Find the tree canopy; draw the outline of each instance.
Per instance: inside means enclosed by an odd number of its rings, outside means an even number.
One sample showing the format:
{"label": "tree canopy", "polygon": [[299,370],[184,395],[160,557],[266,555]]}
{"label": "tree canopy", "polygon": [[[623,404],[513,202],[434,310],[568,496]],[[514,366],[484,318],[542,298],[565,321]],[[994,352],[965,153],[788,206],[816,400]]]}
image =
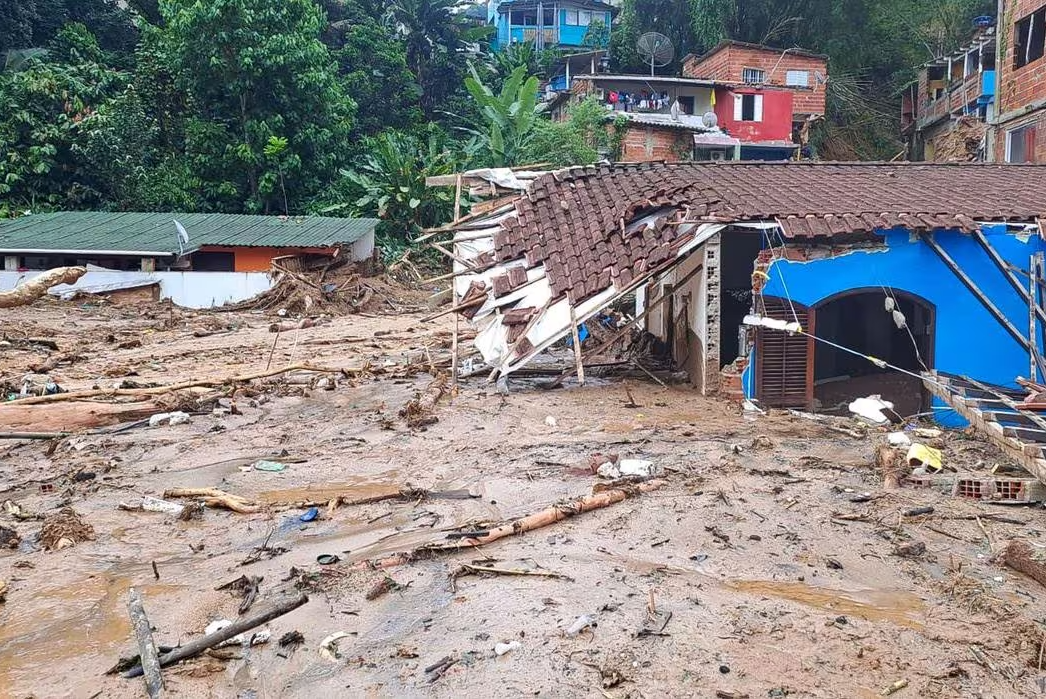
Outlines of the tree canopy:
{"label": "tree canopy", "polygon": [[[401,241],[450,214],[446,197],[424,186],[425,177],[461,168],[541,162],[569,166],[617,156],[623,130],[591,99],[570,107],[564,120],[553,123],[541,108],[539,90],[557,53],[524,44],[491,50],[492,28],[471,20],[456,0],[0,0],[0,216],[51,209],[168,210],[299,214],[318,211],[382,216],[384,236]],[[900,92],[912,81],[916,66],[955,48],[969,35],[971,18],[994,10],[991,0],[624,0],[613,26],[590,25],[587,43],[600,46],[609,32],[613,72],[646,72],[635,48],[639,35],[650,30],[667,34],[675,48],[674,62],[659,70],[672,75],[687,54],[704,52],[725,38],[811,49],[830,55],[829,118],[816,143],[821,156],[839,158],[891,158],[900,147],[896,118]]]}

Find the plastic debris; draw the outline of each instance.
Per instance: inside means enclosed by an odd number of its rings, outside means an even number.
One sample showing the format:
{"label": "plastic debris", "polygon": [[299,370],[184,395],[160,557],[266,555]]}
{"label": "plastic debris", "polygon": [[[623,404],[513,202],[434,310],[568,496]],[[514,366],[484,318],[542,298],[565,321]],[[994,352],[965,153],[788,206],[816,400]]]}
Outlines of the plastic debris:
{"label": "plastic debris", "polygon": [[609,479],[615,479],[623,477],[637,477],[648,478],[659,474],[663,471],[651,461],[633,459],[623,459],[616,462],[609,461],[599,466],[596,471],[599,476]]}
{"label": "plastic debris", "polygon": [[342,631],[338,631],[328,636],[322,640],[319,646],[319,652],[320,656],[329,661],[334,662],[338,661],[341,657],[338,651],[338,641],[345,638],[349,637],[348,633]]}
{"label": "plastic debris", "polygon": [[331,565],[340,562],[340,557],[334,554],[321,554],[317,556],[317,563],[321,565]]}
{"label": "plastic debris", "polygon": [[802,328],[798,322],[789,322],[782,320],[768,318],[757,315],[747,315],[743,320],[743,325],[750,326],[761,327],[793,333],[801,332]]}
{"label": "plastic debris", "polygon": [[888,435],[888,443],[894,447],[909,447],[912,443],[908,435],[903,432],[893,432]]}
{"label": "plastic debris", "polygon": [[565,630],[565,634],[569,637],[575,637],[587,629],[596,627],[597,625],[596,619],[590,615],[581,615]]}
{"label": "plastic debris", "polygon": [[191,422],[191,418],[189,414],[181,411],[175,411],[175,412],[155,414],[149,418],[149,427],[154,427],[166,424],[174,426]]}
{"label": "plastic debris", "polygon": [[557,427],[557,421],[555,417],[551,416],[547,416],[544,421],[547,426],[553,428]]}
{"label": "plastic debris", "polygon": [[497,656],[501,656],[518,649],[522,648],[522,644],[518,641],[513,641],[505,643],[499,643],[495,645],[495,652]]}
{"label": "plastic debris", "polygon": [[917,469],[921,468],[931,473],[935,473],[942,470],[942,454],[940,450],[917,443],[913,443],[909,449],[906,458],[910,466]]}
{"label": "plastic debris", "polygon": [[876,425],[880,425],[889,422],[889,418],[885,415],[884,411],[888,410],[892,411],[894,406],[892,402],[886,401],[876,394],[871,396],[857,399],[849,404],[849,409],[851,413]]}
{"label": "plastic debris", "polygon": [[181,515],[185,509],[184,505],[149,496],[144,496],[141,503],[141,509],[146,511],[157,512],[174,515]]}
{"label": "plastic debris", "polygon": [[302,522],[310,522],[315,520],[318,518],[319,512],[318,508],[312,507],[300,516],[299,519]]}
{"label": "plastic debris", "polygon": [[287,467],[285,464],[273,461],[265,460],[259,460],[253,464],[254,470],[269,472],[283,472]]}

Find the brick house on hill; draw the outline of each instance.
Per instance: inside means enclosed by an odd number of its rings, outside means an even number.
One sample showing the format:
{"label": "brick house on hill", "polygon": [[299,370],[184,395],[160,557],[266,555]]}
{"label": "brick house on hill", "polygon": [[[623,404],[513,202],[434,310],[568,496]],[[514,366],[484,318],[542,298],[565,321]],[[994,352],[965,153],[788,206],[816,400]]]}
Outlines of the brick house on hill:
{"label": "brick house on hill", "polygon": [[992,141],[993,159],[997,161],[1046,163],[1046,54],[1046,3],[1041,0],[1002,0],[999,20],[1000,47],[998,65],[997,110]]}

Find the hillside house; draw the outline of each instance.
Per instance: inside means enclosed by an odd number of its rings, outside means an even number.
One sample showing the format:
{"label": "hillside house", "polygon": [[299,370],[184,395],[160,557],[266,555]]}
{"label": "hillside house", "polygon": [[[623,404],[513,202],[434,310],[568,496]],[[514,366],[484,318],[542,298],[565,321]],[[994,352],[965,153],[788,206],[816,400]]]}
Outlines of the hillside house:
{"label": "hillside house", "polygon": [[929,62],[920,68],[918,80],[902,96],[901,128],[903,136],[908,143],[908,159],[918,161],[969,161],[985,159],[987,130],[994,113],[996,86],[996,63],[997,39],[993,19],[986,17],[981,22],[971,42],[948,56]]}
{"label": "hillside house", "polygon": [[[828,56],[798,48],[782,49],[735,41],[726,41],[701,56],[688,56],[683,60],[682,76],[715,81],[729,86],[717,103],[722,121],[738,125],[750,120],[747,135],[737,134],[744,141],[777,141],[781,130],[778,122],[784,115],[786,99],[778,96],[764,97],[761,109],[758,97],[772,87],[790,95],[789,111],[792,139],[798,142],[804,126],[812,120],[824,118],[828,75]],[[762,121],[745,119],[750,112],[763,113]]]}
{"label": "hillside house", "polygon": [[533,43],[538,50],[551,49],[605,48],[609,45],[610,27],[618,8],[599,0],[490,0],[488,7],[488,22],[497,29],[492,44],[496,50],[517,43]]}

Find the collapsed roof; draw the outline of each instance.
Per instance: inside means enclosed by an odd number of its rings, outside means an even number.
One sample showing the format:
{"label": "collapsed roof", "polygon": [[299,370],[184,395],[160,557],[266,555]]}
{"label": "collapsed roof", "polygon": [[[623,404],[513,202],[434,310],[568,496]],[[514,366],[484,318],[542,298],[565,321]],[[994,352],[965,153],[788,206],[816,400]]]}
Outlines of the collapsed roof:
{"label": "collapsed roof", "polygon": [[877,237],[881,230],[902,227],[915,231],[953,228],[972,233],[978,221],[1037,222],[1046,207],[1046,167],[964,163],[944,164],[711,162],[707,163],[603,165],[570,169],[516,182],[517,198],[479,217],[471,217],[448,229],[454,231],[455,287],[464,314],[478,327],[477,348],[501,374],[510,373],[617,299],[676,267],[686,256],[726,225],[773,226],[788,238],[810,242],[846,242]]}

